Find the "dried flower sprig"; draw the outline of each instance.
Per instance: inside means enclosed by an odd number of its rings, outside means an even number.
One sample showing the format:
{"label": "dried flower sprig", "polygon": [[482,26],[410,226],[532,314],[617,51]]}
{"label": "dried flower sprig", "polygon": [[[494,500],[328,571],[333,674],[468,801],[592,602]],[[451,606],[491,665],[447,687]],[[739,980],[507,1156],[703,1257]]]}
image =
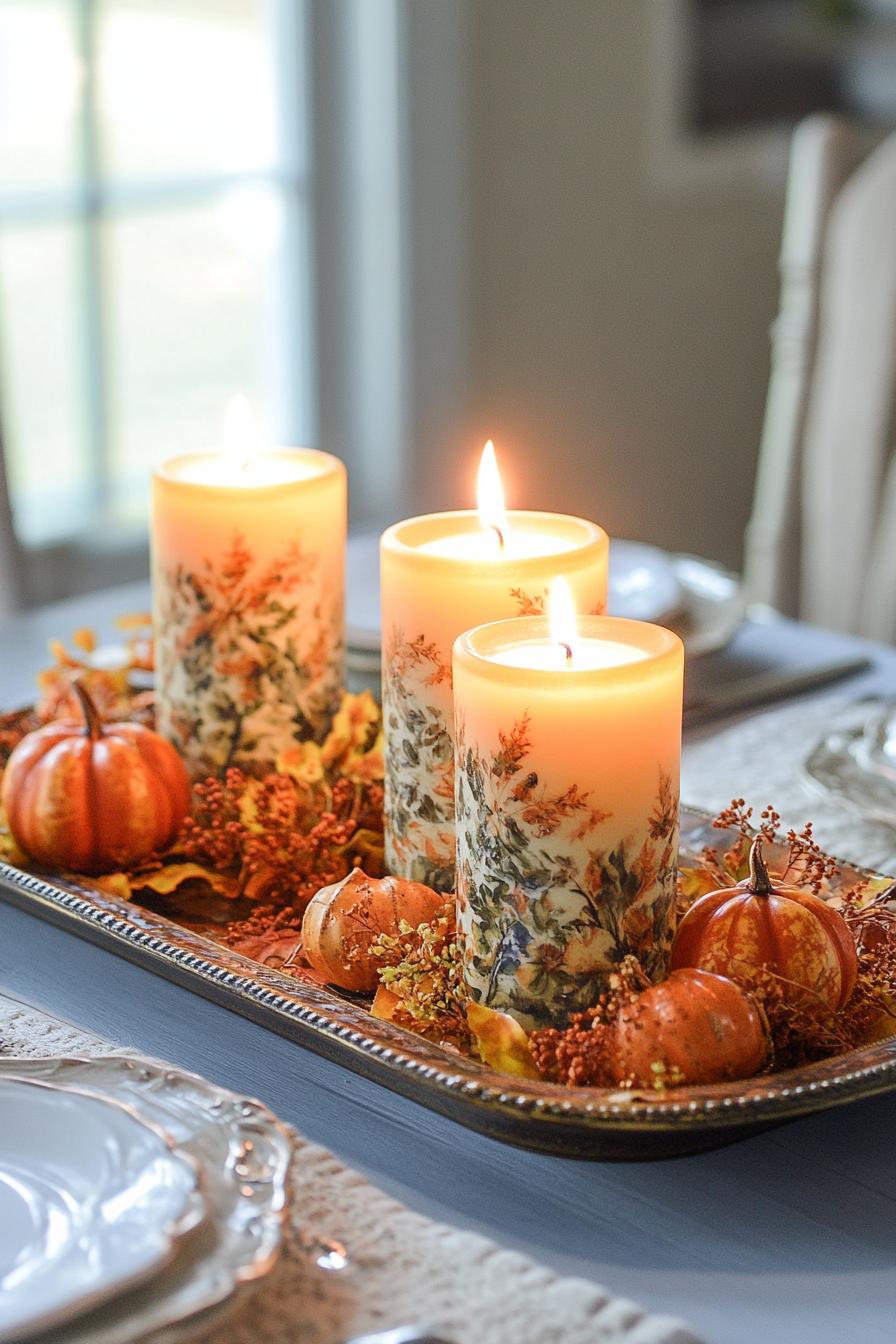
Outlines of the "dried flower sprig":
{"label": "dried flower sprig", "polygon": [[392,1020],[430,1038],[448,1042],[469,1050],[471,1035],[466,1019],[465,1004],[466,995],[457,938],[453,905],[446,905],[434,919],[415,928],[403,920],[398,935],[380,934],[370,950],[384,962],[380,974],[381,985],[398,1000],[391,1015]]}

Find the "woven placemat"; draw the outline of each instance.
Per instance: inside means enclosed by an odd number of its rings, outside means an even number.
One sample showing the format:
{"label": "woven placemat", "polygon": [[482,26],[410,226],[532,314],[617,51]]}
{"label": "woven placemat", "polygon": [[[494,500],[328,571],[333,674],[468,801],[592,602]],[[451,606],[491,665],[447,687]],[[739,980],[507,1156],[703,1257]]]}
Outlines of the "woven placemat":
{"label": "woven placemat", "polygon": [[860,812],[812,783],[803,766],[818,742],[835,728],[844,728],[865,720],[873,707],[831,695],[808,702],[800,702],[759,714],[684,746],[681,796],[685,803],[718,812],[735,794],[759,811],[770,802],[782,813],[782,828],[800,827],[812,819],[816,838],[826,851],[842,859],[886,873],[896,873],[896,828],[864,819]]}
{"label": "woven placemat", "polygon": [[[671,1318],[649,1315],[632,1303],[583,1280],[561,1278],[518,1253],[506,1251],[482,1237],[425,1219],[388,1197],[325,1150],[296,1136],[294,1167],[294,1208],[282,1264],[235,1316],[199,1340],[201,1344],[340,1344],[352,1335],[412,1322],[425,1324],[456,1344],[696,1344],[696,1336]],[[113,1044],[0,995],[0,1042],[4,1056],[93,1055],[124,1053]],[[329,1274],[310,1264],[302,1240],[302,1226],[348,1246],[352,1268]]]}

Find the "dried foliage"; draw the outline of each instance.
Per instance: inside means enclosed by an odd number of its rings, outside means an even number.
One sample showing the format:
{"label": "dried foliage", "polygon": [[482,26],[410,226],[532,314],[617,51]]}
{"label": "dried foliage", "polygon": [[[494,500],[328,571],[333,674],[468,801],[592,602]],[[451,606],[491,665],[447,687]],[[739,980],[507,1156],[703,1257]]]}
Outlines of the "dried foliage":
{"label": "dried foliage", "polygon": [[[567,1027],[563,1029],[548,1028],[533,1033],[530,1042],[533,1057],[540,1073],[547,1080],[565,1085],[601,1087],[620,1086],[621,1082],[615,1073],[612,1048],[613,1027],[623,1004],[631,1002],[650,983],[634,956],[626,956],[610,977],[608,990],[600,996],[596,1004],[587,1011],[573,1014]],[[658,1090],[667,1085],[663,1076],[658,1072]]]}
{"label": "dried foliage", "polygon": [[190,860],[235,878],[235,894],[252,900],[301,910],[319,889],[341,879],[357,865],[373,876],[382,871],[382,743],[378,708],[367,692],[357,696],[345,695],[330,733],[321,746],[309,741],[281,755],[277,771],[259,780],[232,766],[221,780],[212,776],[195,786],[193,812],[183,826],[178,848]]}

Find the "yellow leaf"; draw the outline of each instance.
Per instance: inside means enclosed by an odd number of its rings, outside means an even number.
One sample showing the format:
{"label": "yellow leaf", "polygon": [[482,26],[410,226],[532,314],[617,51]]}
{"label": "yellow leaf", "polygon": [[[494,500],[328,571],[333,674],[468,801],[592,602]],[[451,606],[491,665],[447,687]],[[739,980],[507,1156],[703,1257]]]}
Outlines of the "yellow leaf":
{"label": "yellow leaf", "polygon": [[144,612],[123,614],[116,617],[114,623],[116,627],[122,630],[142,629],[152,625],[152,617],[150,613]]}
{"label": "yellow leaf", "polygon": [[95,651],[97,642],[95,632],[91,629],[87,627],[83,627],[76,630],[71,638],[74,645],[85,652],[90,653]]}
{"label": "yellow leaf", "polygon": [[137,875],[131,879],[134,890],[151,890],[160,895],[170,895],[185,882],[195,880],[202,881],[211,887],[214,891],[228,899],[235,899],[239,893],[236,880],[205,866],[190,862],[183,862],[164,866],[146,875]]}
{"label": "yellow leaf", "polygon": [[264,828],[258,821],[258,812],[256,798],[257,781],[249,780],[245,789],[239,800],[239,814],[240,820],[245,827],[256,834],[264,834]]}
{"label": "yellow leaf", "polygon": [[331,729],[320,752],[325,765],[333,765],[349,752],[358,753],[368,741],[371,727],[380,721],[381,711],[370,691],[364,691],[358,694],[344,693],[339,707],[333,719]]}
{"label": "yellow leaf", "polygon": [[695,901],[700,897],[718,888],[718,879],[704,867],[687,867],[683,866],[679,868],[678,878],[681,895],[688,901]]}
{"label": "yellow leaf", "polygon": [[511,1016],[470,1000],[466,1006],[467,1022],[475,1040],[481,1059],[494,1069],[520,1077],[535,1079],[540,1076],[533,1060],[527,1035],[521,1025]]}
{"label": "yellow leaf", "polygon": [[340,763],[340,774],[354,783],[367,784],[381,781],[384,776],[384,737],[381,729],[374,743],[366,753],[350,752]]}
{"label": "yellow leaf", "polygon": [[870,1044],[888,1039],[896,1034],[896,1017],[887,1012],[883,1012],[872,1024],[863,1038],[863,1044]]}
{"label": "yellow leaf", "polygon": [[92,879],[93,884],[106,893],[130,901],[132,893],[130,880],[124,872],[117,872]]}
{"label": "yellow leaf", "polygon": [[276,768],[278,772],[288,775],[302,785],[309,786],[320,782],[325,778],[320,747],[312,741],[307,741],[282,751],[276,758]]}

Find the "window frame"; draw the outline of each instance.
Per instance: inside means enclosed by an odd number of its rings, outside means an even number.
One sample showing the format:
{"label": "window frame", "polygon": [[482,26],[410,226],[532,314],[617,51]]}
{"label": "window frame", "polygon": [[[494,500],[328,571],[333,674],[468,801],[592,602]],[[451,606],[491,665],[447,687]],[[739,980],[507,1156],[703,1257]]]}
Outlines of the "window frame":
{"label": "window frame", "polygon": [[31,603],[145,575],[147,564],[146,528],[136,524],[107,529],[103,515],[112,495],[113,461],[107,416],[111,385],[107,370],[109,278],[105,270],[102,231],[105,221],[133,211],[158,212],[213,201],[231,190],[261,186],[275,189],[284,201],[286,226],[280,260],[283,283],[278,317],[280,362],[290,373],[277,379],[275,413],[287,442],[314,441],[318,418],[312,362],[314,314],[312,273],[313,233],[309,63],[309,0],[266,0],[279,97],[280,163],[267,169],[110,179],[103,176],[97,70],[100,16],[96,0],[71,0],[76,26],[76,53],[84,71],[78,118],[78,180],[72,185],[53,188],[0,189],[0,231],[62,222],[76,225],[79,239],[78,278],[81,343],[91,515],[86,524],[57,540],[28,544],[15,537],[24,601]]}

